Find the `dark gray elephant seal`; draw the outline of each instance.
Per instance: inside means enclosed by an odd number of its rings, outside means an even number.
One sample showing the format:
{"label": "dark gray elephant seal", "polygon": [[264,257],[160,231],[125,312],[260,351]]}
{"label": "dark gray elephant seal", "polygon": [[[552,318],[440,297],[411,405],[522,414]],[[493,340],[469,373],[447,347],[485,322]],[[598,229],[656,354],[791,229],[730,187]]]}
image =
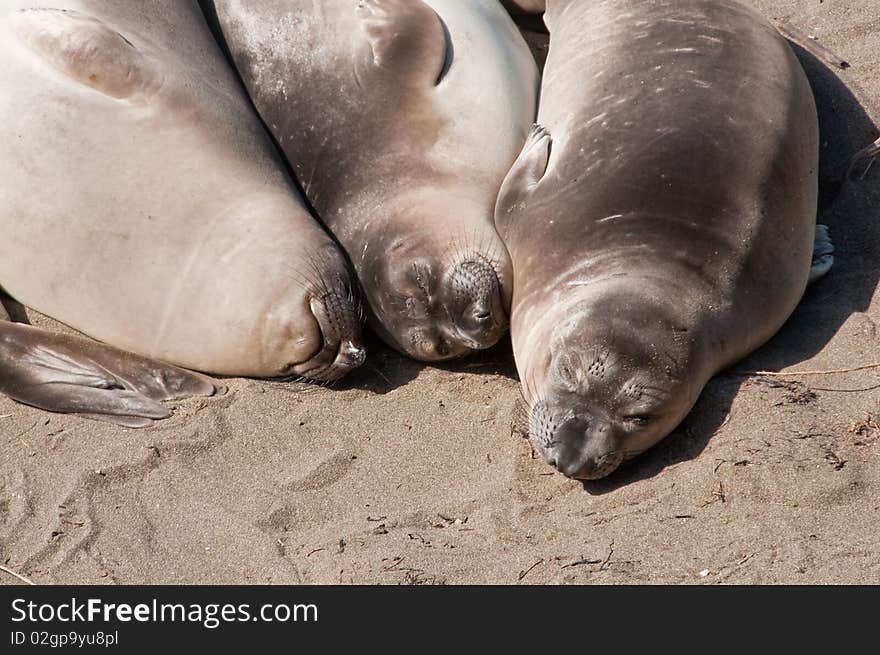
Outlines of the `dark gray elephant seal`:
{"label": "dark gray elephant seal", "polygon": [[[665,437],[689,412],[710,376],[762,345],[779,329],[801,298],[811,271],[817,203],[817,116],[810,87],[788,44],[759,14],[731,0],[548,0],[545,20],[551,34],[537,127],[504,183],[496,210],[496,223],[512,257],[516,277],[510,330],[528,412],[529,435],[533,446],[564,474],[579,479],[599,479]],[[828,256],[816,267],[817,276],[831,264]]]}
{"label": "dark gray elephant seal", "polygon": [[493,345],[506,330],[511,288],[511,271],[508,257],[494,227],[493,212],[499,186],[526,139],[536,109],[537,69],[525,43],[503,8],[494,0],[254,0],[208,0],[202,3],[215,19],[255,105],[279,143],[314,209],[346,250],[358,274],[376,330],[391,345],[419,360],[442,360]]}
{"label": "dark gray elephant seal", "polygon": [[11,323],[5,310],[0,318],[0,391],[19,401],[49,410],[97,415],[128,425],[143,425],[168,414],[158,401],[215,390],[211,381],[161,362],[221,375],[276,376],[298,375],[332,381],[363,361],[358,313],[345,257],[303,205],[272,148],[272,144],[214,39],[195,0],[120,2],[109,0],[51,0],[51,6],[29,0],[8,0],[0,9],[0,240],[0,286],[15,299],[113,347]]}

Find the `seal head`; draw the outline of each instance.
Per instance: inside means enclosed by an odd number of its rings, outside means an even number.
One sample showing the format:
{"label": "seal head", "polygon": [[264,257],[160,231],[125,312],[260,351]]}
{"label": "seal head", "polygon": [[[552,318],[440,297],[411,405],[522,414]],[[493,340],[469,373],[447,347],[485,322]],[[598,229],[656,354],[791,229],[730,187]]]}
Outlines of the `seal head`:
{"label": "seal head", "polygon": [[644,298],[624,293],[607,296],[605,301],[581,304],[587,310],[578,312],[552,330],[549,351],[542,354],[547,363],[539,369],[546,375],[541,382],[526,381],[526,393],[532,395],[528,417],[529,438],[534,448],[566,476],[583,480],[606,477],[621,464],[650,448],[671,431],[690,411],[702,384],[695,344],[662,306],[648,306]]}
{"label": "seal head", "polygon": [[449,246],[439,249],[430,234],[423,237],[400,230],[392,230],[372,241],[379,244],[373,253],[365,252],[358,265],[365,283],[364,290],[370,310],[370,325],[386,342],[410,356],[423,361],[439,361],[461,356],[471,351],[492,347],[507,329],[509,262],[501,244],[495,238],[484,244],[475,243],[473,238],[450,238]]}

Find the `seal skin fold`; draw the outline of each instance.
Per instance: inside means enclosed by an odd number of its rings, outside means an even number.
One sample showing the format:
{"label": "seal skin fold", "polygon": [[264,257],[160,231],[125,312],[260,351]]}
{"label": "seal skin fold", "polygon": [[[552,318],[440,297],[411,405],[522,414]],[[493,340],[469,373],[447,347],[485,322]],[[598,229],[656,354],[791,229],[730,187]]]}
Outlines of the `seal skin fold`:
{"label": "seal skin fold", "polygon": [[534,447],[564,474],[577,479],[599,479],[667,436],[689,412],[710,376],[762,345],[782,326],[803,294],[811,268],[817,204],[818,127],[815,106],[807,79],[787,43],[761,15],[732,0],[547,0],[544,19],[550,32],[550,46],[542,86],[537,126],[503,184],[496,208],[496,224],[509,250],[516,275],[510,329],[526,407],[522,422]]}
{"label": "seal skin fold", "polygon": [[493,0],[328,0],[317,4],[308,0],[260,0],[246,4],[229,0],[203,0],[202,7],[225,43],[257,109],[278,142],[312,206],[349,255],[364,291],[370,325],[388,344],[417,359],[431,361],[457,357],[495,344],[507,329],[512,277],[509,257],[494,228],[493,211],[500,184],[522,146],[535,115],[538,73],[528,48],[506,12]]}
{"label": "seal skin fold", "polygon": [[0,139],[6,144],[0,157],[0,287],[18,301],[108,345],[9,323],[0,315],[0,349],[7,355],[0,370],[0,389],[20,401],[48,409],[98,415],[123,424],[144,424],[167,414],[160,401],[213,393],[220,387],[178,367],[220,375],[297,376],[331,382],[363,362],[360,300],[343,253],[308,211],[212,35],[195,0],[122,3],[105,0],[54,0],[50,8],[23,0],[9,0],[0,10]]}

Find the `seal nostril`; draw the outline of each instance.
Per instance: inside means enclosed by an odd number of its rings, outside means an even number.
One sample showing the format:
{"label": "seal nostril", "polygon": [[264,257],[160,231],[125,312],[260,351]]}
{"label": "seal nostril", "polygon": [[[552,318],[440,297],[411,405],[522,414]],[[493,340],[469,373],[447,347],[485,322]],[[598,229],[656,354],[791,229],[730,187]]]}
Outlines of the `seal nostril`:
{"label": "seal nostril", "polygon": [[340,358],[344,364],[353,367],[353,368],[361,366],[366,360],[366,349],[356,345],[350,341],[345,341],[340,348]]}

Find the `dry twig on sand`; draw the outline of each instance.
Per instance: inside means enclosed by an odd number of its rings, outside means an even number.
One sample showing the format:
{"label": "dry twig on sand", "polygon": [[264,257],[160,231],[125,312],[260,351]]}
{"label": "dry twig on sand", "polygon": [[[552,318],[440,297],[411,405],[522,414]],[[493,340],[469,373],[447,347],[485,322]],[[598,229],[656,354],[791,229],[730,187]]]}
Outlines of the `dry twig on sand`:
{"label": "dry twig on sand", "polygon": [[839,369],[821,370],[791,371],[785,372],[763,371],[744,371],[736,372],[737,375],[746,376],[788,377],[799,376],[837,375],[866,370],[880,368],[880,362],[872,363],[850,368]]}
{"label": "dry twig on sand", "polygon": [[0,570],[10,575],[27,584],[33,586],[37,584],[26,577],[17,573],[6,566],[0,565]]}

